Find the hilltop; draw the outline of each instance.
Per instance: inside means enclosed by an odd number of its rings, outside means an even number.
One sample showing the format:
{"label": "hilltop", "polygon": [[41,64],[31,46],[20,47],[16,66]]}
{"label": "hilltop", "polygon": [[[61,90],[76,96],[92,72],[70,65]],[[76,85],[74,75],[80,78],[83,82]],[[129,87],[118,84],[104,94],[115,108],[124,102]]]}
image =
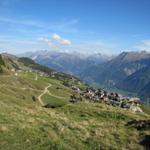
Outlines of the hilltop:
{"label": "hilltop", "polygon": [[[150,133],[149,128],[150,124],[149,120],[150,118],[148,109],[142,106],[144,112],[140,113],[106,104],[102,102],[94,102],[92,97],[86,98],[87,94],[86,92],[87,88],[90,92],[96,94],[96,91],[83,83],[77,78],[71,75],[65,74],[43,66],[36,63],[30,59],[26,58],[21,58],[8,54],[2,54],[0,57],[0,64],[1,70],[0,79],[0,119],[1,117],[0,126],[0,146],[2,150],[13,149],[17,150],[30,149],[34,150],[38,149],[71,150],[79,149],[83,150],[104,149],[126,149],[141,150],[149,147],[148,142]],[[79,95],[76,91],[80,89],[81,95],[85,92],[85,97],[83,94],[82,101],[72,102],[70,101],[74,99],[73,95],[75,95],[75,99],[76,101]]]}

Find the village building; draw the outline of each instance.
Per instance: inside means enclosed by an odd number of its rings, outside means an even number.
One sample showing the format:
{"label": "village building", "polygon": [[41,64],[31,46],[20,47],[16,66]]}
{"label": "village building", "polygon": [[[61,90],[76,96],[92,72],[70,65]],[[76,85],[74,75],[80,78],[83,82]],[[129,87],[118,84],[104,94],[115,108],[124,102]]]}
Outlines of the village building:
{"label": "village building", "polygon": [[76,86],[72,86],[72,88],[76,94],[80,94],[80,96],[76,95],[71,96],[71,102],[76,102],[81,101],[82,97],[86,99],[87,101],[92,102],[96,102],[103,103],[114,106],[115,107],[120,107],[120,108],[132,110],[134,112],[142,112],[142,111],[139,106],[140,102],[140,99],[135,97],[135,98],[126,97],[120,94],[112,92],[107,92],[106,90],[91,88],[87,88],[83,90]]}

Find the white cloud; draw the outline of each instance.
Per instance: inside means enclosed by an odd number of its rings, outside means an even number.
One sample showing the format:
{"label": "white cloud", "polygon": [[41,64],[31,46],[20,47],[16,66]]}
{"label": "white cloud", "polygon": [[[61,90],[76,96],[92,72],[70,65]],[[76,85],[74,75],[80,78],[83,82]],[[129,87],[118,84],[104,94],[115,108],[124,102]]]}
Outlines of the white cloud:
{"label": "white cloud", "polygon": [[52,35],[51,39],[46,38],[48,37],[44,37],[37,39],[39,40],[46,43],[49,47],[55,49],[60,47],[61,46],[67,46],[71,45],[71,41],[67,39],[64,39],[59,35],[55,33],[55,34]]}
{"label": "white cloud", "polygon": [[64,45],[71,45],[71,41],[67,39],[64,39],[59,35],[55,33],[55,34],[52,35],[52,40],[55,42],[57,42],[57,44]]}
{"label": "white cloud", "polygon": [[150,52],[150,40],[144,40],[139,43],[141,44],[137,44],[135,47],[136,49],[141,50],[145,50]]}
{"label": "white cloud", "polygon": [[40,41],[45,43],[51,48],[56,49],[58,47],[52,43],[52,41],[45,37],[42,37],[38,39]]}
{"label": "white cloud", "polygon": [[66,39],[64,39],[60,41],[60,44],[65,45],[71,45],[71,41]]}
{"label": "white cloud", "polygon": [[52,39],[57,41],[61,41],[62,39],[59,35],[55,33],[54,35],[53,33]]}

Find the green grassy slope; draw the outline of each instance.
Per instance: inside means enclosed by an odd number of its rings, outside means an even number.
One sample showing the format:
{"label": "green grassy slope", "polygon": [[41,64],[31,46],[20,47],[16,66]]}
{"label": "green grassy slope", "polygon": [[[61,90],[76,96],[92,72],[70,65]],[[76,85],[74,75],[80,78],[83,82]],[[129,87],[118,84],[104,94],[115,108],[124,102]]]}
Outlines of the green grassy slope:
{"label": "green grassy slope", "polygon": [[[36,74],[32,73],[21,73],[17,76],[11,75],[0,75],[0,149],[3,150],[69,150],[97,150],[102,149],[107,150],[111,149],[116,150],[128,149],[133,150],[141,150],[145,148],[138,143],[146,136],[150,134],[150,132],[147,128],[143,130],[137,130],[136,128],[125,125],[132,120],[146,120],[150,118],[150,116],[146,114],[137,114],[124,110],[102,104],[82,102],[74,104],[69,103],[69,98],[73,91],[69,88],[63,85],[61,81],[54,79],[39,76],[37,82],[35,79]],[[43,92],[45,87],[49,85],[50,83],[52,86],[48,88],[48,92],[41,97],[45,105],[49,103],[53,106],[57,106],[54,108],[46,108],[42,107],[37,97]]]}

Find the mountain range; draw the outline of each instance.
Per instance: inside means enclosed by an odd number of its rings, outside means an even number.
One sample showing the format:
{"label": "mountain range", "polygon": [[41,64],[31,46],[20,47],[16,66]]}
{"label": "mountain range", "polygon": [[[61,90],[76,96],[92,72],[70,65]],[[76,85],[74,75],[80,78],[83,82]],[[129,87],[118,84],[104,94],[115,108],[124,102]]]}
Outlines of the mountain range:
{"label": "mountain range", "polygon": [[66,72],[72,74],[78,75],[86,69],[86,68],[94,65],[103,63],[111,59],[112,57],[113,56],[109,56],[98,53],[89,55],[87,55],[75,52],[69,52],[71,53],[63,52],[51,51],[43,50],[45,51],[28,52],[24,54],[20,55],[23,56],[28,57],[32,59],[38,63],[49,67],[57,70],[58,71]]}
{"label": "mountain range", "polygon": [[71,75],[57,71],[39,64],[38,64],[29,58],[23,57],[19,58],[10,54],[5,53],[0,55],[0,119],[1,117],[0,126],[0,150],[7,150],[11,149],[18,150],[34,150],[39,149],[66,150],[74,150],[79,149],[83,150],[104,149],[123,149],[144,150],[149,147],[149,142],[144,142],[150,139],[149,138],[150,131],[149,130],[150,125],[149,116],[149,107],[140,102],[137,98],[128,98],[118,93],[114,93],[101,89],[96,89],[85,84],[77,78]]}
{"label": "mountain range", "polygon": [[149,99],[149,92],[145,91],[150,91],[149,87],[150,81],[150,54],[144,51],[140,52],[124,52],[117,56],[111,60],[99,65],[93,66],[89,68],[80,75],[82,79],[88,81],[89,79],[93,82],[97,83],[102,86],[113,89],[113,88],[117,88],[128,92],[135,93],[139,96],[145,101]]}
{"label": "mountain range", "polygon": [[92,84],[109,89],[117,89],[136,94],[138,96],[139,96],[145,101],[149,100],[149,95],[150,87],[149,89],[150,81],[150,75],[149,71],[150,65],[150,53],[146,52],[147,51],[135,52],[123,52],[120,54],[116,56],[109,56],[98,53],[92,55],[88,55],[88,56],[78,53],[70,53],[50,51],[39,51],[35,52],[30,52],[22,55],[28,57],[43,65],[56,69],[58,71],[66,72],[77,76],[81,79],[88,83]]}

